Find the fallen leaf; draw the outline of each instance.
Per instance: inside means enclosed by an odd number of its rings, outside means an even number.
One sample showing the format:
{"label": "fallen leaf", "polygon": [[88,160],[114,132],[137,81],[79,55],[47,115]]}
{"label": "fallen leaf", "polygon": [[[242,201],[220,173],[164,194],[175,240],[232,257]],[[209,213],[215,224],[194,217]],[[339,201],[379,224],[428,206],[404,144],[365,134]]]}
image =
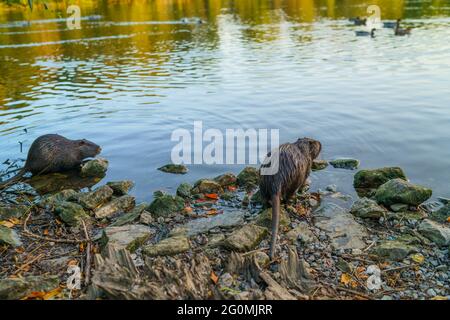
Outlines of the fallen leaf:
{"label": "fallen leaf", "polygon": [[44,300],[48,300],[53,298],[61,293],[61,288],[59,287],[56,288],[46,293],[45,294],[43,297]]}
{"label": "fallen leaf", "polygon": [[47,229],[45,229],[43,233],[43,234],[47,236],[49,234],[49,230]]}
{"label": "fallen leaf", "polygon": [[16,225],[21,223],[20,220],[14,217],[11,218],[7,220]]}
{"label": "fallen leaf", "polygon": [[71,259],[68,263],[68,266],[74,266],[78,265],[78,261],[74,259],[72,261]]}
{"label": "fallen leaf", "polygon": [[232,192],[234,192],[238,189],[234,186],[228,186],[228,190]]}
{"label": "fallen leaf", "polygon": [[217,275],[212,271],[210,277],[214,284],[217,284],[218,283],[218,279],[219,279]]}
{"label": "fallen leaf", "polygon": [[9,221],[0,221],[0,225],[2,225],[8,228],[10,228],[14,227],[14,223],[13,223]]}
{"label": "fallen leaf", "polygon": [[190,207],[188,206],[186,207],[182,210],[186,213],[190,213],[194,210]]}
{"label": "fallen leaf", "polygon": [[447,218],[447,222],[449,222],[450,224],[450,216],[448,217]]}
{"label": "fallen leaf", "polygon": [[357,283],[356,281],[352,279],[351,275],[350,275],[346,273],[342,273],[340,282],[346,286],[350,286],[354,288],[357,287]]}
{"label": "fallen leaf", "polygon": [[206,197],[210,199],[218,200],[219,198],[218,194],[214,193],[209,193],[211,194],[205,194],[205,198]]}
{"label": "fallen leaf", "polygon": [[217,215],[218,212],[217,209],[211,209],[207,211],[206,214],[209,215]]}
{"label": "fallen leaf", "polygon": [[436,296],[430,299],[433,300],[448,300],[447,297],[441,296],[437,295],[439,296]]}

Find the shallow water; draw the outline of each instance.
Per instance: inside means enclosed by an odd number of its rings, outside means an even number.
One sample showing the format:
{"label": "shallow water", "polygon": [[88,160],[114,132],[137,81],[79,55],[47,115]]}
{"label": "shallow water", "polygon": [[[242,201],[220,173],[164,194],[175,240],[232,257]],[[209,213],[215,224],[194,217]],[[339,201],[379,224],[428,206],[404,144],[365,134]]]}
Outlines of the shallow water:
{"label": "shallow water", "polygon": [[[171,148],[177,143],[170,140],[172,131],[179,128],[193,129],[193,121],[202,120],[204,128],[279,128],[282,142],[305,136],[313,137],[323,142],[322,158],[353,157],[360,159],[362,168],[396,165],[403,167],[412,182],[432,187],[436,196],[450,196],[450,125],[450,1],[331,1],[256,1],[173,1],[139,1],[119,4],[99,1],[83,2],[81,30],[68,30],[64,20],[65,12],[63,5],[50,2],[48,11],[37,4],[33,10],[0,8],[0,160],[26,157],[26,150],[37,136],[47,133],[58,133],[71,138],[87,138],[103,146],[102,156],[111,161],[106,180],[131,179],[137,182],[133,193],[141,200],[150,200],[153,191],[159,189],[174,190],[179,183],[230,171],[238,173],[243,165],[190,165],[188,175],[171,175],[155,170],[170,161]],[[382,19],[404,18],[404,24],[414,28],[410,37],[394,37],[392,28],[377,30],[376,38],[356,37],[354,32],[365,28],[350,26],[347,17],[366,15],[366,5],[374,3],[381,7]],[[353,193],[351,186],[353,171],[330,169],[313,174],[313,189],[333,182],[342,191]],[[199,17],[207,23],[181,23],[183,17]],[[18,142],[23,142],[23,154]]]}

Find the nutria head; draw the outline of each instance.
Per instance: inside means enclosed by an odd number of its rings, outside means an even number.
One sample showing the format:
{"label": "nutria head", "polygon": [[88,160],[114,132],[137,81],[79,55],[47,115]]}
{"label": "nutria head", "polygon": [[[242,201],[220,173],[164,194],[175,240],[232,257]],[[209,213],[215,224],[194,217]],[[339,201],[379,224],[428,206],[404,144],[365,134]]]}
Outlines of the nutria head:
{"label": "nutria head", "polygon": [[80,153],[80,157],[83,159],[87,158],[94,157],[100,153],[101,151],[101,147],[96,144],[88,140],[84,139],[80,140],[76,140],[75,142],[77,145],[78,149]]}
{"label": "nutria head", "polygon": [[308,150],[312,160],[316,159],[320,153],[322,148],[322,146],[320,142],[316,140],[310,138],[304,137],[306,138],[301,138],[297,140],[295,144],[301,148],[303,148],[302,149],[306,147]]}

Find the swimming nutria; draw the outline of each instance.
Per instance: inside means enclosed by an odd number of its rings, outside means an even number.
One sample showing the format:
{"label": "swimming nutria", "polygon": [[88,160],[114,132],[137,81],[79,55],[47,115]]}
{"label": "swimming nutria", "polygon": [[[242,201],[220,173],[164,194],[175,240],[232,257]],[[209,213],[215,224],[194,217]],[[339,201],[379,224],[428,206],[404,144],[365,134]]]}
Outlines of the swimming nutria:
{"label": "swimming nutria", "polygon": [[101,152],[101,148],[94,143],[85,139],[79,140],[71,140],[56,134],[48,134],[39,137],[33,142],[28,152],[27,159],[24,167],[20,170],[18,174],[0,184],[0,190],[18,181],[25,173],[30,172],[33,174],[38,174],[58,172],[74,169],[81,164],[83,160],[90,157],[94,157]]}
{"label": "swimming nutria", "polygon": [[319,154],[322,147],[320,142],[309,138],[302,138],[293,143],[287,143],[279,146],[279,165],[278,172],[273,175],[261,175],[260,184],[260,193],[265,202],[272,204],[272,239],[270,247],[270,258],[274,258],[280,215],[280,205],[281,199],[288,200],[295,195],[296,191],[304,185],[309,175],[313,161]]}

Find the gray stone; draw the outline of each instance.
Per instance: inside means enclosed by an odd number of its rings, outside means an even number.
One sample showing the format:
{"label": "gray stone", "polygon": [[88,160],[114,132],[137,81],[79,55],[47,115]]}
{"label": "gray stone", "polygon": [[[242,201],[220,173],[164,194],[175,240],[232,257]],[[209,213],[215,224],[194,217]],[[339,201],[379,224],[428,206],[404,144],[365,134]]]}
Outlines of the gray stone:
{"label": "gray stone", "polygon": [[5,226],[1,225],[0,226],[0,244],[6,244],[10,245],[14,247],[18,247],[22,245],[21,239],[20,238],[16,231]]}
{"label": "gray stone", "polygon": [[358,168],[360,163],[359,164],[359,160],[350,158],[339,158],[341,159],[337,159],[329,161],[330,164],[335,168],[347,169],[352,170]]}
{"label": "gray stone", "polygon": [[400,261],[407,257],[411,253],[419,252],[417,248],[404,242],[396,240],[388,240],[390,241],[385,241],[376,246],[373,250],[374,253],[380,257],[395,261]]}
{"label": "gray stone", "polygon": [[392,204],[390,207],[393,212],[400,212],[407,211],[409,207],[407,204],[397,203],[396,204]]}
{"label": "gray stone", "polygon": [[92,160],[88,161],[82,165],[81,169],[80,174],[83,177],[96,177],[103,178],[105,175],[108,168],[109,163],[107,159],[97,158]]}
{"label": "gray stone", "polygon": [[122,181],[118,181],[108,182],[107,185],[108,186],[111,188],[116,196],[120,196],[128,194],[130,190],[134,187],[134,182],[130,180],[124,180]]}
{"label": "gray stone", "polygon": [[143,211],[140,216],[140,223],[147,225],[149,225],[153,223],[154,221],[154,219],[151,214],[147,211]]}
{"label": "gray stone", "polygon": [[243,252],[249,251],[254,249],[261,242],[268,232],[267,228],[262,227],[255,224],[247,224],[241,228],[234,231],[227,237],[223,244],[227,248],[234,251]]}
{"label": "gray stone", "polygon": [[113,223],[109,226],[120,226],[132,223],[138,220],[141,215],[148,206],[148,203],[141,203],[129,212],[122,215]]}
{"label": "gray stone", "polygon": [[187,237],[182,235],[177,235],[164,239],[159,242],[155,244],[145,246],[142,251],[144,255],[153,256],[161,256],[174,255],[188,251],[190,249],[190,245],[189,241]]}
{"label": "gray stone", "polygon": [[443,206],[443,207],[436,211],[431,212],[430,215],[433,219],[443,223],[447,222],[450,216],[450,204],[447,204]]}
{"label": "gray stone", "polygon": [[237,209],[232,210],[226,210],[221,214],[210,217],[196,219],[189,222],[185,225],[186,230],[188,235],[191,236],[196,235],[202,233],[206,233],[210,230],[217,228],[229,228],[241,225],[245,222],[244,221],[245,211]]}
{"label": "gray stone", "polygon": [[78,204],[66,201],[63,201],[56,204],[54,208],[54,212],[58,215],[61,220],[68,225],[73,227],[77,227],[81,225],[83,220],[87,221],[90,217],[84,210],[82,206]]}
{"label": "gray stone", "polygon": [[354,215],[358,217],[365,218],[374,218],[378,219],[385,216],[387,212],[387,210],[376,203],[376,201],[366,198],[361,198],[354,202],[354,203],[351,208],[350,212]]}
{"label": "gray stone", "polygon": [[134,252],[138,248],[145,242],[154,234],[155,234],[155,230],[146,226],[137,224],[135,225],[129,225],[114,227],[108,227],[104,229],[101,241],[102,246],[105,246],[107,244],[111,244],[119,248],[127,248],[130,252]]}
{"label": "gray stone", "polygon": [[41,207],[49,207],[53,208],[57,203],[65,201],[69,201],[73,199],[78,198],[78,193],[75,191],[71,189],[66,189],[68,190],[63,190],[57,193],[50,195],[45,196],[41,201],[40,204]]}
{"label": "gray stone", "polygon": [[0,279],[0,300],[17,300],[23,298],[27,296],[33,292],[47,292],[53,290],[59,286],[59,277],[51,275],[52,276],[47,275],[43,276],[34,276]]}
{"label": "gray stone", "polygon": [[95,217],[98,219],[111,217],[119,213],[127,212],[134,208],[135,204],[135,198],[129,195],[125,195],[118,198],[113,199],[112,201],[108,203],[94,211]]}
{"label": "gray stone", "polygon": [[310,229],[308,223],[301,221],[295,228],[291,230],[286,234],[286,238],[293,244],[298,240],[305,244],[313,242],[317,239],[316,238],[314,234]]}
{"label": "gray stone", "polygon": [[424,219],[420,224],[417,230],[424,236],[435,243],[439,246],[446,246],[450,245],[450,228],[444,225],[434,221],[428,219]]}
{"label": "gray stone", "polygon": [[113,189],[106,185],[99,187],[93,191],[91,192],[81,194],[78,198],[78,202],[85,208],[88,209],[93,210],[97,208],[105,203],[110,200],[113,194]]}
{"label": "gray stone", "polygon": [[375,194],[375,198],[378,203],[389,206],[394,204],[399,203],[415,206],[417,206],[430,198],[432,194],[432,190],[418,185],[413,184],[402,179],[397,178],[397,179],[390,180],[378,188]]}
{"label": "gray stone", "polygon": [[361,224],[357,223],[352,215],[346,210],[333,203],[327,203],[320,206],[314,213],[314,222],[317,227],[326,232],[331,239],[331,244],[334,249],[361,249],[366,246],[364,238],[368,236],[367,230]]}

